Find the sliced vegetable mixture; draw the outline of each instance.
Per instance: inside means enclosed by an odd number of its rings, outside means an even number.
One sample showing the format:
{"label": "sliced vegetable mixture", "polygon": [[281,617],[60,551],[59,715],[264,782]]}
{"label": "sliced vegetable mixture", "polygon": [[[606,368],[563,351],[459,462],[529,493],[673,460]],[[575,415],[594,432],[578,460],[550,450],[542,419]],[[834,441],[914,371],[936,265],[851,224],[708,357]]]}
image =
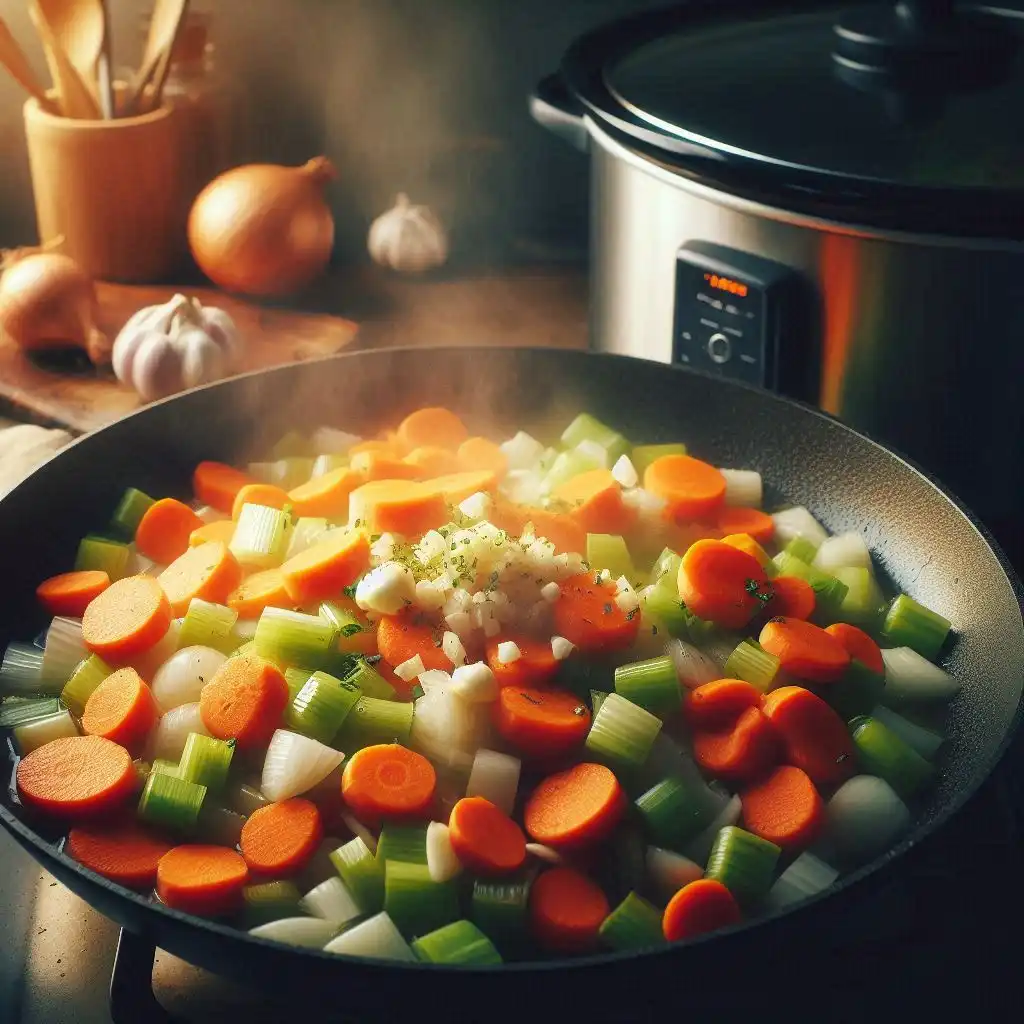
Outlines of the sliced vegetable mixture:
{"label": "sliced vegetable mixture", "polygon": [[463,965],[642,948],[718,930],[824,891],[844,872],[883,852],[909,826],[912,802],[931,781],[943,737],[914,718],[955,695],[959,684],[936,665],[951,623],[905,594],[885,598],[859,533],[831,537],[802,506],[765,513],[759,473],[712,467],[676,444],[636,445],[587,414],[576,417],[553,448],[522,432],[501,444],[474,436],[451,410],[427,407],[372,440],[330,429],[282,438],[268,461],[240,469],[207,461],[194,470],[194,504],[128,489],[103,531],[82,539],[74,570],[41,582],[36,597],[52,620],[40,642],[10,644],[0,669],[0,726],[9,729],[17,755],[17,796],[27,813],[66,822],[68,855],[108,878],[193,914],[223,917],[264,938],[351,955]]}

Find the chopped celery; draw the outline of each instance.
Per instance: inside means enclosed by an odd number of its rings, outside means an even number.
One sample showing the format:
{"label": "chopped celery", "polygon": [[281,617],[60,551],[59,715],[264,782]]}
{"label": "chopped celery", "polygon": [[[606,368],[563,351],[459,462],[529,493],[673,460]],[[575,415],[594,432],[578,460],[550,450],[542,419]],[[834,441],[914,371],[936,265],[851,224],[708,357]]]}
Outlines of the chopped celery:
{"label": "chopped celery", "polygon": [[625,541],[620,535],[587,533],[586,559],[590,566],[596,570],[607,569],[613,578],[624,576],[631,581],[635,579],[637,574]]}
{"label": "chopped celery", "polygon": [[284,722],[286,727],[327,744],[332,741],[361,696],[359,687],[350,682],[337,679],[326,673],[317,671],[312,673],[302,685],[285,711]]}
{"label": "chopped celery", "polygon": [[470,919],[498,944],[499,948],[517,947],[526,940],[528,933],[528,919],[529,897],[533,877],[528,875],[502,880],[480,879],[474,880],[470,908]]}
{"label": "chopped celery", "polygon": [[195,827],[207,791],[205,786],[151,770],[138,805],[138,816],[147,823],[181,832],[191,832]]}
{"label": "chopped celery", "polygon": [[660,719],[617,693],[611,693],[604,699],[599,711],[594,717],[585,744],[588,752],[599,760],[608,762],[610,767],[629,770],[638,768],[644,763],[662,726]]}
{"label": "chopped celery", "polygon": [[233,631],[239,615],[236,611],[226,606],[209,602],[199,598],[193,598],[190,602],[180,630],[179,643],[181,648],[192,646],[206,646],[230,655],[237,643]]}
{"label": "chopped celery", "polygon": [[180,763],[160,758],[153,761],[149,768],[148,774],[157,774],[166,775],[175,778],[180,778]]}
{"label": "chopped celery", "polygon": [[36,645],[13,642],[6,648],[0,668],[0,692],[8,694],[36,695],[59,688],[52,684],[44,684],[42,674],[44,653]]}
{"label": "chopped celery", "polygon": [[925,607],[906,594],[900,594],[892,601],[882,624],[882,634],[892,647],[909,647],[929,660],[935,661],[951,629],[951,622],[939,614]]}
{"label": "chopped celery", "polygon": [[283,672],[289,692],[289,701],[293,700],[310,678],[312,674],[311,670],[298,668],[288,668]]}
{"label": "chopped celery", "polygon": [[839,619],[873,632],[877,629],[884,613],[885,599],[880,587],[869,569],[861,567],[843,567],[834,570],[834,576],[847,586],[847,592],[842,601],[839,611]]}
{"label": "chopped celery", "polygon": [[650,574],[650,584],[659,584],[663,577],[668,577],[670,589],[675,589],[679,567],[682,561],[681,556],[670,548],[665,547],[655,561]]}
{"label": "chopped celery", "polygon": [[501,964],[503,960],[488,937],[470,921],[462,919],[447,925],[417,939],[411,945],[419,959],[430,963],[484,965]]}
{"label": "chopped celery", "polygon": [[662,718],[680,708],[681,696],[680,687],[674,663],[671,657],[662,656],[653,659],[621,665],[615,669],[615,691],[633,703]]}
{"label": "chopped celery", "polygon": [[63,710],[63,705],[57,697],[47,697],[38,699],[8,698],[0,703],[0,728],[11,728],[37,720],[49,717]]}
{"label": "chopped celery", "polygon": [[230,552],[246,570],[259,570],[272,568],[282,564],[288,545],[291,528],[289,515],[282,510],[256,504],[243,504],[236,527],[229,545]]}
{"label": "chopped celery", "polygon": [[608,454],[608,466],[612,466],[618,458],[630,450],[629,442],[619,433],[587,413],[580,413],[567,427],[561,436],[562,444],[567,448],[575,449],[582,441],[591,441],[601,446]]}
{"label": "chopped celery", "polygon": [[363,912],[369,914],[375,913],[383,908],[385,874],[383,862],[378,862],[362,838],[356,837],[346,843],[330,854],[330,859],[341,878]]}
{"label": "chopped celery", "polygon": [[58,691],[62,689],[78,666],[89,654],[82,635],[82,621],[76,618],[54,617],[46,633],[41,670],[41,676],[46,692]]}
{"label": "chopped celery", "polygon": [[681,443],[669,443],[667,444],[643,445],[633,447],[630,457],[641,480],[647,467],[656,460],[663,457],[673,455],[687,455],[687,447]]}
{"label": "chopped celery", "polygon": [[247,886],[243,891],[245,906],[244,914],[246,927],[251,928],[277,920],[302,916],[304,911],[301,905],[301,895],[295,884],[290,881],[280,880],[261,884]]}
{"label": "chopped celery", "polygon": [[19,753],[24,756],[55,739],[79,736],[78,730],[70,713],[66,710],[61,710],[44,718],[37,718],[14,727],[13,734]]}
{"label": "chopped celery", "polygon": [[[320,607],[319,614],[334,625],[338,635],[337,646],[338,650],[346,654],[361,654],[366,648],[367,634],[375,637],[375,630],[351,611],[334,602],[323,602]],[[371,692],[370,696],[382,696]]]}
{"label": "chopped celery", "polygon": [[605,944],[614,950],[623,951],[636,950],[659,945],[665,941],[662,929],[662,914],[651,903],[631,891],[622,902],[606,917],[598,932]]}
{"label": "chopped celery", "polygon": [[128,488],[124,493],[112,516],[110,526],[115,533],[129,541],[133,540],[139,523],[147,510],[155,503],[154,499],[143,492],[134,488]]}
{"label": "chopped celery", "polygon": [[257,653],[275,663],[314,670],[322,667],[330,658],[334,648],[335,634],[333,626],[320,617],[284,609],[268,607],[261,614],[253,641]]}
{"label": "chopped celery", "polygon": [[919,754],[904,740],[879,720],[869,717],[851,722],[853,739],[857,749],[859,760],[866,773],[880,777],[904,800],[909,799],[929,781],[934,771],[932,765]]}
{"label": "chopped celery", "polygon": [[388,860],[385,864],[385,886],[384,909],[404,936],[423,935],[459,918],[458,890],[455,880],[434,882],[426,865]]}
{"label": "chopped celery", "polygon": [[574,477],[583,473],[600,467],[592,460],[576,450],[560,452],[544,478],[544,488],[547,493],[551,493]]}
{"label": "chopped celery", "polygon": [[286,561],[310,548],[322,539],[323,535],[328,531],[328,522],[326,518],[299,517],[296,521],[290,535],[289,544],[286,553]]}
{"label": "chopped celery", "polygon": [[234,740],[225,741],[196,733],[190,733],[186,740],[183,752],[180,759],[180,777],[187,781],[204,786],[209,791],[218,792],[224,788],[230,768],[235,746]]}
{"label": "chopped celery", "polygon": [[335,470],[349,467],[349,459],[347,455],[336,453],[322,453],[314,460],[310,477],[315,478],[323,476]]}
{"label": "chopped celery", "polygon": [[884,706],[880,705],[871,710],[871,717],[880,722],[917,752],[923,758],[932,761],[945,741],[945,737],[921,726]]}
{"label": "chopped celery", "polygon": [[784,546],[783,551],[788,554],[810,566],[814,559],[817,553],[819,545],[812,540],[805,536],[797,536],[792,539]]}
{"label": "chopped celery", "polygon": [[344,681],[358,687],[364,696],[384,700],[393,700],[396,692],[393,686],[364,659],[360,659],[356,664],[354,669],[344,677]]}
{"label": "chopped celery", "polygon": [[362,747],[377,743],[396,743],[407,744],[410,737],[414,713],[414,704],[391,701],[367,697],[360,697],[346,719],[335,740],[334,746],[349,753]]}
{"label": "chopped celery", "polygon": [[312,457],[304,456],[294,456],[278,460],[275,469],[275,483],[286,491],[309,481],[312,475],[315,462]]}
{"label": "chopped celery", "polygon": [[805,580],[814,590],[816,604],[814,618],[824,620],[830,623],[838,619],[842,603],[846,596],[848,588],[840,579],[815,568],[785,549],[772,559],[779,575],[792,576]]}
{"label": "chopped celery", "polygon": [[726,661],[723,669],[725,677],[747,681],[763,693],[767,693],[775,685],[781,664],[778,658],[764,650],[759,643],[751,639],[745,639],[735,648]]}
{"label": "chopped celery", "polygon": [[256,810],[270,803],[257,786],[253,786],[242,782],[232,785],[229,789],[227,796],[227,802],[232,809],[245,816],[249,816]]}
{"label": "chopped celery", "polygon": [[596,717],[608,695],[607,691],[590,690],[590,699],[592,711],[592,717]]}
{"label": "chopped celery", "polygon": [[814,855],[805,851],[796,858],[775,882],[767,894],[765,902],[769,909],[776,910],[798,903],[830,887],[838,876],[838,871]]}
{"label": "chopped celery", "polygon": [[705,877],[716,880],[728,888],[741,904],[755,903],[766,894],[772,883],[774,873],[781,851],[777,845],[736,826],[727,826],[719,832],[708,859]]}
{"label": "chopped celery", "polygon": [[871,670],[858,660],[853,659],[840,680],[822,689],[822,695],[827,701],[845,721],[871,713],[882,697],[885,686],[885,677]]}
{"label": "chopped celery", "polygon": [[401,825],[387,822],[383,827],[379,837],[376,857],[379,862],[395,861],[418,864],[427,864],[426,837],[427,833],[427,825]]}
{"label": "chopped celery", "polygon": [[689,624],[692,617],[680,599],[673,582],[673,586],[663,583],[655,584],[642,589],[639,593],[644,625],[651,624],[673,637],[684,637],[689,635]]}
{"label": "chopped celery", "polygon": [[117,581],[126,575],[131,552],[128,545],[111,539],[88,535],[81,540],[74,565],[74,570],[105,570],[112,581]]}
{"label": "chopped celery", "polygon": [[705,827],[709,820],[710,807],[704,792],[698,791],[676,778],[665,778],[636,798],[635,804],[644,822],[646,830],[656,843],[669,849],[678,850]]}
{"label": "chopped celery", "polygon": [[296,457],[305,457],[313,454],[310,440],[303,435],[296,431],[288,431],[274,444],[269,453],[269,458],[276,461]]}
{"label": "chopped celery", "polygon": [[61,693],[61,699],[73,714],[81,718],[88,699],[103,680],[115,671],[94,653],[83,660],[72,673]]}

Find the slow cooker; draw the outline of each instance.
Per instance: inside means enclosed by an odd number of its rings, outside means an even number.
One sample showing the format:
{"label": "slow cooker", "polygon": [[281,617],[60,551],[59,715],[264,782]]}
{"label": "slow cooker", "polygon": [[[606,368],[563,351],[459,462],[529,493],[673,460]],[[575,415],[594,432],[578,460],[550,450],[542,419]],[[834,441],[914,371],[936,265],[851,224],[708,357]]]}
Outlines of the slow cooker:
{"label": "slow cooker", "polygon": [[595,349],[684,364],[809,400],[919,461],[968,501],[1009,547],[1020,551],[1018,524],[1024,512],[1024,114],[1024,10],[1000,6],[957,6],[950,0],[918,0],[848,9],[806,2],[698,0],[629,17],[579,38],[566,52],[559,71],[539,84],[530,102],[534,119],[591,156],[591,339]]}

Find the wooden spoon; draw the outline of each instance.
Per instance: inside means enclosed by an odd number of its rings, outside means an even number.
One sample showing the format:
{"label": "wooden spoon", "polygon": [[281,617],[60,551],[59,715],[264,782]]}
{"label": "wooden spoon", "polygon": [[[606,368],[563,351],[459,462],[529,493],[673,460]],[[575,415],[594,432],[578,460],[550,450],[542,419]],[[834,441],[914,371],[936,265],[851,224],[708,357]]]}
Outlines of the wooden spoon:
{"label": "wooden spoon", "polygon": [[22,50],[5,22],[0,17],[0,61],[20,85],[32,96],[36,99],[41,108],[51,113],[56,113],[56,107],[52,100],[46,96],[45,92],[35,76]]}
{"label": "wooden spoon", "polygon": [[[125,107],[126,112],[143,112],[147,108],[142,104],[145,87],[155,75],[165,79],[170,56],[187,11],[189,0],[155,0],[149,31],[141,65],[130,88]],[[151,102],[159,103],[159,93],[164,83],[160,80],[156,85]]]}
{"label": "wooden spoon", "polygon": [[43,15],[71,63],[93,96],[97,97],[96,65],[103,51],[106,32],[106,23],[103,0],[36,0]]}
{"label": "wooden spoon", "polygon": [[93,119],[99,118],[100,113],[97,101],[71,62],[54,29],[39,6],[39,0],[29,0],[28,10],[30,18],[43,43],[57,90],[61,98],[61,104],[65,115],[72,118]]}

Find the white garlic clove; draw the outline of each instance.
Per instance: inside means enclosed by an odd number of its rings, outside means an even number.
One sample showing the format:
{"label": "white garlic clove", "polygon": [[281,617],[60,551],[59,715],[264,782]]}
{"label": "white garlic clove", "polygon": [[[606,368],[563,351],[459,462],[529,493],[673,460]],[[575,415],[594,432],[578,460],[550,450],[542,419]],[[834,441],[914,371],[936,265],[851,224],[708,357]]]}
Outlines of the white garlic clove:
{"label": "white garlic clove", "polygon": [[227,374],[227,357],[222,347],[201,328],[190,328],[180,332],[174,341],[180,352],[182,383],[186,389],[222,379]]}
{"label": "white garlic clove", "polygon": [[377,218],[371,227],[368,238],[368,248],[371,256],[380,265],[405,273],[420,273],[443,264],[448,257],[448,242],[446,230],[435,214],[426,206],[412,204],[404,193],[396,198],[395,206]]}
{"label": "white garlic clove", "polygon": [[157,331],[147,331],[139,333],[134,356],[131,362],[131,380],[143,398],[150,401],[176,393],[182,386],[180,353],[167,335]]}

